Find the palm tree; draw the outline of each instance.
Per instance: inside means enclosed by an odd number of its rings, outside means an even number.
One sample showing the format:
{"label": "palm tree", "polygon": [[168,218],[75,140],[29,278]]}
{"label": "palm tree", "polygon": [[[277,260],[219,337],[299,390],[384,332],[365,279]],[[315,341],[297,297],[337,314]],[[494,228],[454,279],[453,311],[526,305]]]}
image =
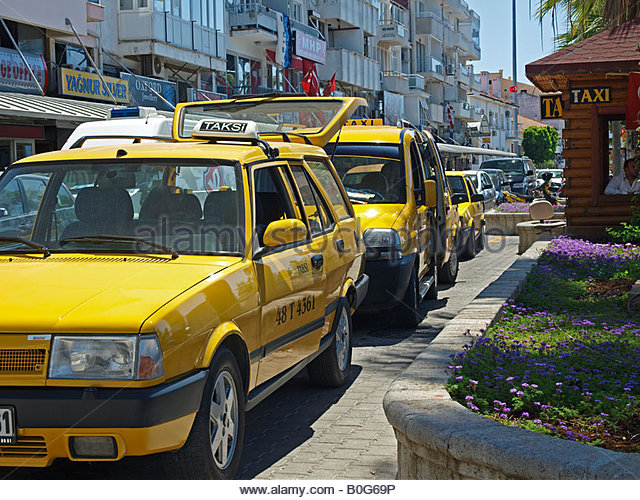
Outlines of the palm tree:
{"label": "palm tree", "polygon": [[[606,29],[614,27],[640,16],[640,2],[636,0],[538,0],[538,5],[535,15],[536,20],[540,22],[547,16],[551,16],[556,41],[561,48],[588,38]],[[564,24],[564,30],[560,31],[559,24]]]}

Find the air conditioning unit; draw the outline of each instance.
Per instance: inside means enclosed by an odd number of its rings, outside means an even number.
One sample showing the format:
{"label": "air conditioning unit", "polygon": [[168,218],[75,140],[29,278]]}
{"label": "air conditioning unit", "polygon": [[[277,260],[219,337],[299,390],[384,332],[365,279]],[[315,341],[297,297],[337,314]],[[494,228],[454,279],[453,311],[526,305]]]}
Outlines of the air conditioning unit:
{"label": "air conditioning unit", "polygon": [[451,76],[455,75],[456,72],[455,67],[454,65],[450,64],[451,65],[446,65],[445,71],[447,76]]}
{"label": "air conditioning unit", "polygon": [[141,72],[143,76],[153,77],[158,78],[163,78],[164,64],[163,60],[159,56],[148,54],[141,56]]}

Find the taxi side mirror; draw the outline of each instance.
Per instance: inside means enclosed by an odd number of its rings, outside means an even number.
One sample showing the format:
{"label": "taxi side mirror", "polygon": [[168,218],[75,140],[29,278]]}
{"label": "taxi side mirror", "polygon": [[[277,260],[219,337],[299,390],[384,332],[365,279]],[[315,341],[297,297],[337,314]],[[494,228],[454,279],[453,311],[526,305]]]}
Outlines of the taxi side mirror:
{"label": "taxi side mirror", "polygon": [[284,219],[271,222],[266,229],[263,238],[264,245],[267,247],[274,247],[304,241],[307,237],[307,228],[305,224],[298,219]]}
{"label": "taxi side mirror", "polygon": [[437,195],[436,184],[435,180],[428,180],[424,182],[424,190],[426,194],[426,202],[425,204],[427,208],[432,208],[436,207],[437,203]]}
{"label": "taxi side mirror", "polygon": [[452,197],[452,202],[455,206],[462,203],[469,202],[469,199],[467,195],[462,193],[455,193]]}
{"label": "taxi side mirror", "polygon": [[472,194],[471,197],[471,203],[484,201],[484,199],[485,199],[483,194]]}

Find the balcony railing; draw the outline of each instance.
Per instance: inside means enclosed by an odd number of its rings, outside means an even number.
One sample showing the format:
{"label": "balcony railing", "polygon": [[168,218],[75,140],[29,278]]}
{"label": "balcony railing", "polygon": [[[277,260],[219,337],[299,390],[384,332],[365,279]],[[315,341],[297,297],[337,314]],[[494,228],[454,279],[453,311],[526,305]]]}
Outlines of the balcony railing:
{"label": "balcony railing", "polygon": [[416,90],[425,91],[425,86],[424,77],[419,74],[408,74],[409,86],[409,90]]}
{"label": "balcony railing", "polygon": [[381,71],[381,86],[383,90],[399,93],[407,93],[409,89],[409,82],[408,75],[404,73],[393,71]]}
{"label": "balcony railing", "polygon": [[408,31],[405,25],[393,19],[384,19],[379,21],[379,40],[392,45],[401,44],[408,44]]}
{"label": "balcony railing", "polygon": [[368,89],[376,90],[380,90],[380,66],[377,60],[364,56],[363,54],[339,48],[328,48],[326,63],[318,66],[318,75],[321,80],[330,80],[335,72],[338,81],[351,85]]}
{"label": "balcony railing", "polygon": [[419,58],[417,61],[417,68],[420,73],[427,73],[429,72],[441,75],[444,75],[444,69],[443,65],[441,61],[433,57],[427,57],[425,58]]}
{"label": "balcony railing", "polygon": [[220,58],[225,58],[226,50],[226,37],[223,33],[197,23],[184,20],[168,12],[148,11],[121,11],[118,16],[118,37],[120,42],[131,42],[143,40],[163,42],[177,47]]}

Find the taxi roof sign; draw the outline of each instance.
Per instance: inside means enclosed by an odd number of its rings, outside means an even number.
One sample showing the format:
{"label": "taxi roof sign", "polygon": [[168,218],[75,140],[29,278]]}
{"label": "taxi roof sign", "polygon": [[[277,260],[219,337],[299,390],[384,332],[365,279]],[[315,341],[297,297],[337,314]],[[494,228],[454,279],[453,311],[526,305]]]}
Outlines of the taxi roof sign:
{"label": "taxi roof sign", "polygon": [[195,126],[192,132],[192,138],[213,139],[227,138],[232,139],[250,139],[255,140],[259,139],[257,126],[254,121],[246,120],[210,119],[201,119]]}
{"label": "taxi roof sign", "polygon": [[347,120],[344,126],[384,126],[383,119],[379,118],[374,119],[355,119]]}

